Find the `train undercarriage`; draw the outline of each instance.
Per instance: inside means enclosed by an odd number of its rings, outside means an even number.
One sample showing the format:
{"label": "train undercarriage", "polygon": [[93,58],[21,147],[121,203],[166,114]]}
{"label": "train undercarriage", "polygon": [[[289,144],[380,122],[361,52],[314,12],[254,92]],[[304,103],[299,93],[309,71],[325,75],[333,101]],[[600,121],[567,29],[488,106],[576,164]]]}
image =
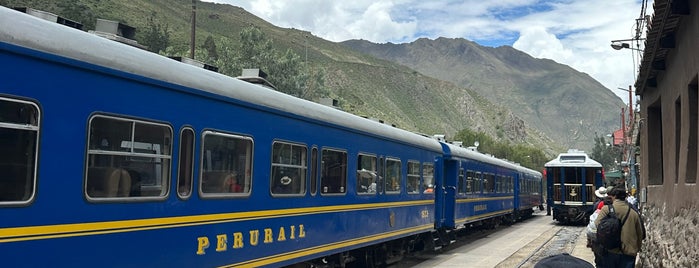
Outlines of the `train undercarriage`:
{"label": "train undercarriage", "polygon": [[553,219],[561,223],[566,224],[587,224],[589,220],[589,216],[592,214],[591,206],[553,206]]}

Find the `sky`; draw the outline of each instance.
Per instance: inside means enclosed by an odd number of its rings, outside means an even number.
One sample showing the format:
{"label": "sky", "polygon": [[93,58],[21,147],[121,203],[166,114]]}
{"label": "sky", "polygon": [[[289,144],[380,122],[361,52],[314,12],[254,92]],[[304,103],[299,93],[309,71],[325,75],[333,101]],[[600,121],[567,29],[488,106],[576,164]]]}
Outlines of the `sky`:
{"label": "sky", "polygon": [[[611,40],[633,39],[636,35],[637,18],[642,17],[642,7],[647,0],[438,0],[205,0],[209,2],[225,3],[241,7],[259,17],[279,27],[300,29],[311,32],[315,36],[331,41],[338,42],[353,39],[362,39],[377,43],[409,43],[419,38],[435,39],[439,37],[468,39],[486,47],[511,46],[536,58],[544,58],[568,65],[577,70],[588,74],[617,95],[623,102],[628,104],[628,92],[617,88],[627,89],[634,84],[641,55],[634,49],[613,50]],[[642,48],[643,42],[629,42],[632,48]],[[647,5],[646,15],[652,15],[652,0]],[[640,32],[645,34],[645,25]]]}

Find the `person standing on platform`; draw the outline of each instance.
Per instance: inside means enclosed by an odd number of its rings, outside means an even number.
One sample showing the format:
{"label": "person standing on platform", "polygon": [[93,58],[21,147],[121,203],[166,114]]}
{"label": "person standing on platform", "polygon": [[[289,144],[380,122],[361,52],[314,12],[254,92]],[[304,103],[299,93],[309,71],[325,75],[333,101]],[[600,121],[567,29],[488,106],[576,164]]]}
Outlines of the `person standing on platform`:
{"label": "person standing on platform", "polygon": [[[612,199],[612,204],[615,213],[618,219],[627,219],[621,221],[621,246],[617,248],[605,249],[604,255],[600,267],[619,268],[634,268],[635,264],[636,256],[641,249],[642,241],[644,238],[644,227],[640,216],[636,210],[630,208],[630,204],[626,202],[627,192],[623,187],[617,186],[610,190],[608,194]],[[609,206],[605,205],[600,211],[598,216],[594,224],[599,227],[600,222],[609,214]]]}
{"label": "person standing on platform", "polygon": [[611,197],[607,196],[607,190],[604,186],[595,191],[595,195],[600,199],[592,206],[595,210],[591,216],[590,215],[589,223],[587,227],[587,247],[592,249],[595,259],[594,259],[596,267],[602,267],[602,261],[605,254],[605,250],[603,246],[597,241],[596,236],[597,228],[595,222],[598,217],[602,207],[606,205],[611,205],[612,201]]}

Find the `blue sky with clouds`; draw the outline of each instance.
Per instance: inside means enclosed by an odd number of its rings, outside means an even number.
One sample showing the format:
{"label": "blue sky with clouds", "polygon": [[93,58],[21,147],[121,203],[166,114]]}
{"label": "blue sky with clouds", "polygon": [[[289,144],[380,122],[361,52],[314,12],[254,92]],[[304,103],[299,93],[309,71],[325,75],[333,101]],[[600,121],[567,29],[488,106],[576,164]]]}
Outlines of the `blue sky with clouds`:
{"label": "blue sky with clouds", "polygon": [[[649,0],[463,0],[459,1],[403,0],[359,0],[347,1],[313,0],[204,0],[238,6],[280,27],[302,29],[327,40],[339,42],[351,39],[363,39],[378,43],[408,43],[420,38],[435,39],[439,37],[464,38],[485,46],[508,45],[538,58],[548,58],[590,75],[619,96],[624,102],[628,102],[628,93],[616,88],[626,88],[634,83],[640,55],[631,50],[613,50],[610,46],[611,40],[630,39],[635,35],[636,19],[640,17],[643,2]],[[647,10],[646,15],[652,15],[652,10]],[[652,1],[646,5],[652,6]]]}

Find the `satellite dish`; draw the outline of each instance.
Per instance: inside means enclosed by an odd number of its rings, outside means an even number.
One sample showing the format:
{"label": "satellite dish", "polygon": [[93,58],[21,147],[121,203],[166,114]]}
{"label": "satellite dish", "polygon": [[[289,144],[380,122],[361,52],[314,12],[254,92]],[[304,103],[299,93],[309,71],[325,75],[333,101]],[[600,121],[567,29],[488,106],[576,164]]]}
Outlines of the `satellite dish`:
{"label": "satellite dish", "polygon": [[475,147],[478,147],[479,146],[479,142],[477,141],[475,141],[474,144]]}

